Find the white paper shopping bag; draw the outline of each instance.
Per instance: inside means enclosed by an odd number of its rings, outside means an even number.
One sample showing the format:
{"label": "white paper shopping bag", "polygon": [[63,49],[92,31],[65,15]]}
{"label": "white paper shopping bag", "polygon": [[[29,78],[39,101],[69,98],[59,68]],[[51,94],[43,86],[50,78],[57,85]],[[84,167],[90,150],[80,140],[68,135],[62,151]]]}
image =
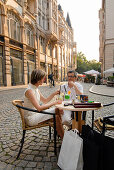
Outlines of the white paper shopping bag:
{"label": "white paper shopping bag", "polygon": [[83,157],[81,151],[82,153],[83,145],[83,139],[78,135],[76,131],[72,131],[73,130],[69,131],[65,131],[65,132],[61,148],[58,160],[58,166],[63,170],[83,170]]}

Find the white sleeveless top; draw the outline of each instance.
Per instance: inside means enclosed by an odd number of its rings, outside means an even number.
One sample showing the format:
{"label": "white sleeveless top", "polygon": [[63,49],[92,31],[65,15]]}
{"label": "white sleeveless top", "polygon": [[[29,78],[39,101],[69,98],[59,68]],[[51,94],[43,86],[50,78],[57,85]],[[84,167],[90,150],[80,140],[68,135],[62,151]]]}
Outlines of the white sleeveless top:
{"label": "white sleeveless top", "polygon": [[[30,126],[32,126],[36,125],[41,122],[52,118],[53,116],[51,115],[38,113],[25,110],[24,111],[24,115],[26,123],[27,124]],[[40,102],[40,95],[39,90],[35,85],[29,84],[28,88],[25,90],[25,92],[30,89],[31,89],[35,97],[39,104]],[[36,109],[32,104],[29,99],[25,96],[24,97],[24,106],[32,109]],[[51,109],[47,109],[43,112],[55,113],[55,108],[49,108]]]}
{"label": "white sleeveless top", "polygon": [[[30,84],[29,84],[27,89],[25,90],[25,94],[27,90],[31,89],[34,95],[38,102],[39,104],[40,100],[40,96],[38,88],[34,85]],[[24,95],[24,107],[31,108],[32,109],[36,109],[28,98]],[[27,118],[28,116],[32,116],[32,115],[37,113],[25,110],[24,113],[24,117]]]}

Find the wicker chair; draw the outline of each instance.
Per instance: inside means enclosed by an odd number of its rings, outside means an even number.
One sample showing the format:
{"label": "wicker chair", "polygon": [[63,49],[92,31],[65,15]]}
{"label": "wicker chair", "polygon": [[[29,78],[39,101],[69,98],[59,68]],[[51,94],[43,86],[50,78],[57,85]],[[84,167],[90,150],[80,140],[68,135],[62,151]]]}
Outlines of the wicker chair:
{"label": "wicker chair", "polygon": [[24,107],[23,104],[24,102],[21,100],[14,100],[13,99],[12,104],[18,108],[18,110],[20,113],[21,118],[22,122],[23,135],[22,136],[20,149],[16,159],[18,159],[22,150],[24,142],[24,141],[26,130],[31,130],[37,128],[46,127],[44,126],[49,126],[49,139],[51,139],[51,127],[55,128],[54,129],[54,152],[56,156],[56,121],[55,114],[53,113],[44,112],[40,112],[40,113],[53,115],[53,118],[42,122],[37,125],[33,126],[30,126],[26,125],[24,117],[24,110],[26,110],[34,112],[39,112],[36,110]]}
{"label": "wicker chair", "polygon": [[[105,134],[105,131],[108,130],[114,130],[114,113],[113,115],[102,117],[104,118],[99,118],[101,117],[97,118],[94,122],[94,124],[99,131],[103,134]],[[114,104],[114,103],[110,103],[108,104],[104,104],[103,107],[106,107]]]}

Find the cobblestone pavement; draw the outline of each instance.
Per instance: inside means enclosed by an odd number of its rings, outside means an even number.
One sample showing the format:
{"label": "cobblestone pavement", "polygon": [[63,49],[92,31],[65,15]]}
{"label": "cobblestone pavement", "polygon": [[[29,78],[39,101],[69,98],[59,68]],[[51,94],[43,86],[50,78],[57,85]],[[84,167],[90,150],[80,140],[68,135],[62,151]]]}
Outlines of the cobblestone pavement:
{"label": "cobblestone pavement", "polygon": [[[27,170],[36,170],[34,169],[43,170],[59,170],[59,168],[57,165],[57,158],[54,154],[53,149],[53,141],[49,142],[48,133],[48,128],[42,128],[30,131],[27,131],[25,140],[22,153],[21,152],[20,158],[16,161],[16,156],[18,152],[19,148],[19,143],[22,136],[22,132],[21,125],[20,116],[18,112],[11,102],[15,99],[23,99],[23,96],[25,88],[19,88],[17,89],[12,89],[5,91],[0,91],[0,170],[13,170],[11,169],[20,170],[24,169]],[[104,104],[113,102],[114,98],[112,97],[102,96],[90,93],[89,90],[93,84],[82,84],[84,88],[84,93],[88,95],[89,95],[89,100],[92,100],[100,102]],[[109,106],[111,107],[107,107],[100,109],[102,110],[95,111],[95,118],[113,113],[114,107],[114,106]],[[58,84],[56,87],[52,88],[46,87],[48,86],[39,87],[41,91],[44,96],[48,95],[57,89],[58,89]],[[86,123],[91,124],[91,112],[88,112],[87,116],[87,120]],[[112,132],[107,132],[108,134],[109,135],[114,137],[114,133]],[[59,139],[58,144],[58,152],[59,150],[59,146],[61,142]]]}

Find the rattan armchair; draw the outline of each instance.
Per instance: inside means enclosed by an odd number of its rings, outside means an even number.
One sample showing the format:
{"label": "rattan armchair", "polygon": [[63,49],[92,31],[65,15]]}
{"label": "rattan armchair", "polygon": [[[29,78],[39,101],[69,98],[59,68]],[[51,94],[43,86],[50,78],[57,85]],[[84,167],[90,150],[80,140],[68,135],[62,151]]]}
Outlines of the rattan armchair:
{"label": "rattan armchair", "polygon": [[40,123],[37,124],[39,125],[31,126],[26,125],[26,123],[24,117],[24,110],[26,110],[34,112],[38,112],[38,111],[33,109],[27,108],[23,106],[24,102],[21,100],[14,100],[13,99],[12,104],[17,107],[21,117],[22,123],[23,134],[22,136],[20,149],[16,159],[18,159],[22,150],[24,142],[24,141],[26,130],[31,130],[37,128],[46,127],[44,126],[49,126],[49,139],[51,139],[51,127],[55,128],[54,129],[54,152],[56,156],[56,133],[57,135],[56,130],[56,121],[55,114],[53,113],[44,112],[40,112],[40,113],[53,115],[53,118],[42,122]]}
{"label": "rattan armchair", "polygon": [[[113,114],[109,116],[104,116],[103,118],[99,117],[94,121],[94,124],[98,130],[99,131],[103,134],[105,134],[105,131],[108,130],[114,130],[114,114]],[[108,104],[104,104],[103,107],[106,107],[114,104],[114,103],[110,103]]]}

